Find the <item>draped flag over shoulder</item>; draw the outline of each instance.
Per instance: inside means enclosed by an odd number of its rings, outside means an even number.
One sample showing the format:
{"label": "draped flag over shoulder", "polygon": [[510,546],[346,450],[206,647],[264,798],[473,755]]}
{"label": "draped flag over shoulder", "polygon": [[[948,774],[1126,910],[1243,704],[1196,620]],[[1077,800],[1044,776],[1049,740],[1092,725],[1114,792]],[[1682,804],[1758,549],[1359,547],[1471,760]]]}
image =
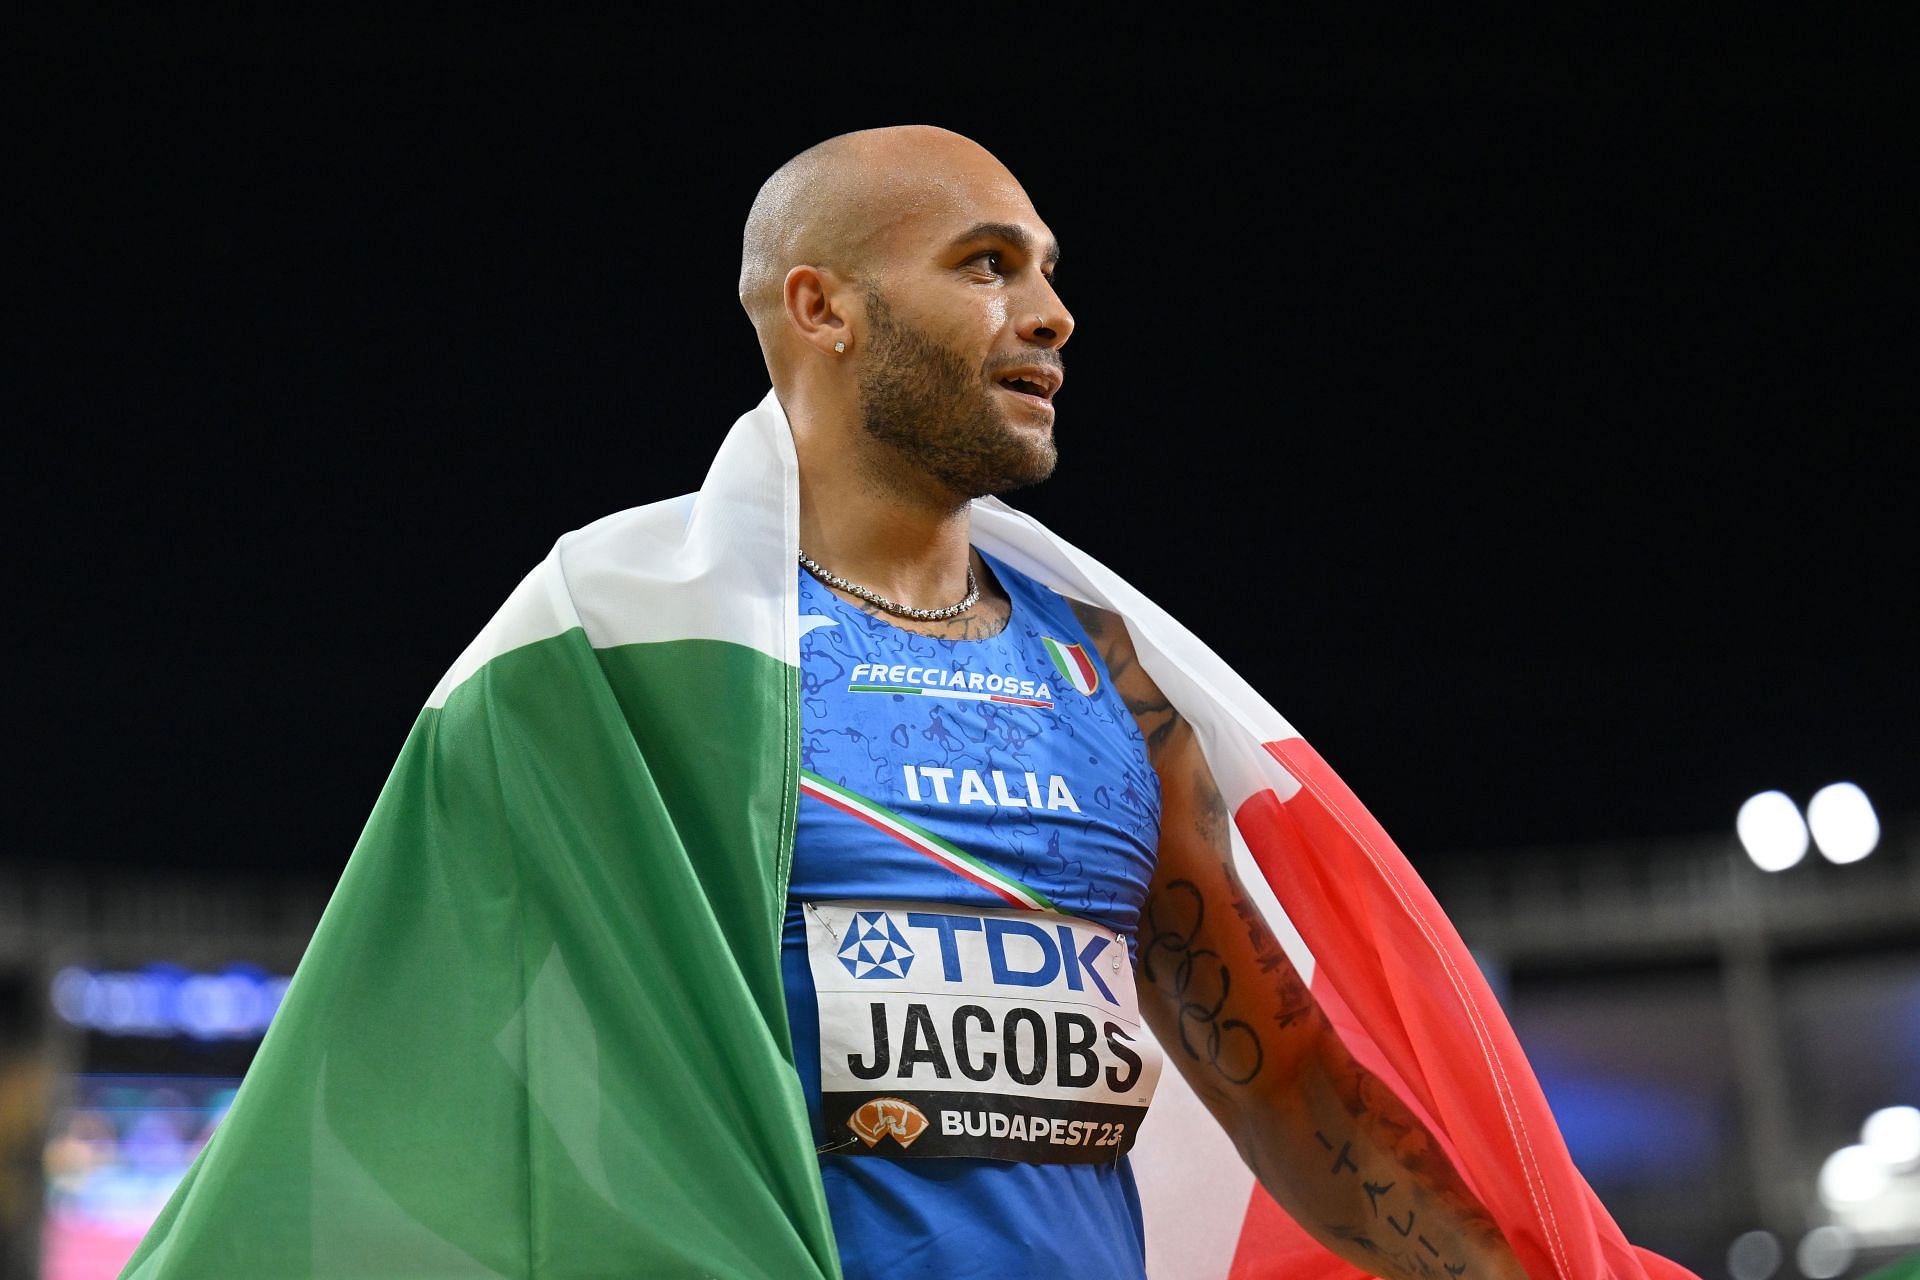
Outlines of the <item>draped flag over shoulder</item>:
{"label": "draped flag over shoulder", "polygon": [[[772,394],[733,427],[700,493],[614,515],[562,538],[448,672],[417,721],[235,1103],[123,1272],[123,1279],[642,1276],[837,1277],[836,1253],[787,1032],[778,949],[798,789],[797,466],[785,418]],[[1124,616],[1145,668],[1196,729],[1237,824],[1241,873],[1352,1050],[1427,1121],[1537,1280],[1686,1276],[1681,1268],[1629,1245],[1575,1169],[1516,1041],[1460,940],[1406,861],[1350,793],[1263,699],[1179,624],[1102,566],[996,499],[974,504],[974,542],[1059,592]],[[1169,1071],[1135,1153],[1155,1280],[1356,1277],[1259,1192],[1215,1124]]]}

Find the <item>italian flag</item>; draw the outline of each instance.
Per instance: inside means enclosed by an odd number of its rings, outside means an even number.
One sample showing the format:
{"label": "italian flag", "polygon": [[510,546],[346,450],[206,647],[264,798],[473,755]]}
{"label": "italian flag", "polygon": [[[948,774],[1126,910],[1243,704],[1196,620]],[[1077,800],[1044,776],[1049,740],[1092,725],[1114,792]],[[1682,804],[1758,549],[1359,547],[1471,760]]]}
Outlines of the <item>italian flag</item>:
{"label": "italian flag", "polygon": [[[835,1247],[789,1041],[778,950],[801,773],[798,760],[797,466],[785,417],[771,394],[729,433],[700,492],[615,515],[564,537],[513,593],[427,699],[235,1103],[121,1275],[136,1280],[666,1276],[837,1277]],[[1196,728],[1237,822],[1240,872],[1353,1050],[1427,1120],[1537,1280],[1686,1275],[1629,1245],[1575,1170],[1519,1047],[1466,950],[1406,861],[1335,775],[1258,694],[1186,630],[1104,567],[1002,502],[974,504],[974,542],[1062,593],[1123,615],[1147,670]],[[1167,1072],[1136,1151],[1153,1277],[1350,1277],[1360,1274],[1310,1241],[1260,1190],[1175,1072]]]}
{"label": "italian flag", "polygon": [[1061,642],[1051,637],[1041,637],[1045,648],[1062,678],[1082,695],[1091,695],[1098,686],[1098,673],[1081,644]]}

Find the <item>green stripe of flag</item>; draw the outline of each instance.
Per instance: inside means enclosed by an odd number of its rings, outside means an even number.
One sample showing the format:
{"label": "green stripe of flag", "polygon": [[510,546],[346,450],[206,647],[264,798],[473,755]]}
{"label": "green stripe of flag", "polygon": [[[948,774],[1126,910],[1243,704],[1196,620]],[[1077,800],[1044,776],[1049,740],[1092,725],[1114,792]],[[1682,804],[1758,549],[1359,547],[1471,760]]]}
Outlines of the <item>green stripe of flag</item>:
{"label": "green stripe of flag", "polygon": [[1069,669],[1058,642],[1049,637],[1042,637],[1044,647],[1060,676],[1071,686],[1076,687],[1073,673]]}
{"label": "green stripe of flag", "polygon": [[496,656],[417,721],[233,1106],[124,1271],[129,1280],[324,1280],[408,1276],[691,1275],[836,1278],[837,1254],[791,1051],[778,947],[797,787],[797,669],[740,644],[688,639],[593,650],[579,629]]}

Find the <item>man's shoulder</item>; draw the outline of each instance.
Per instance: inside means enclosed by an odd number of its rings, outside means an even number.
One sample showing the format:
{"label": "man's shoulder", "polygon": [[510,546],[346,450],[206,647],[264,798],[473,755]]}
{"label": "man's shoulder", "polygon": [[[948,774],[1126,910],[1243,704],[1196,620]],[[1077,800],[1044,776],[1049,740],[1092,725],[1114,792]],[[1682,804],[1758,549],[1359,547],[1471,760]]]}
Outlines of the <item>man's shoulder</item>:
{"label": "man's shoulder", "polygon": [[1117,613],[1070,597],[1063,597],[1087,633],[1089,638],[1099,643],[1103,636],[1113,635],[1116,628],[1124,635],[1123,623]]}
{"label": "man's shoulder", "polygon": [[562,598],[595,649],[658,641],[715,640],[742,645],[778,658],[787,653],[790,627],[778,607],[792,591],[788,576],[796,570],[783,554],[779,510],[757,512],[687,494],[610,514],[560,538],[548,560],[548,588]]}
{"label": "man's shoulder", "polygon": [[674,535],[685,529],[697,494],[687,493],[610,513],[561,535],[554,549],[566,557],[593,554],[635,540]]}
{"label": "man's shoulder", "polygon": [[675,559],[684,543],[695,495],[685,494],[609,513],[558,536],[540,568],[554,573],[574,592],[591,588],[606,572]]}
{"label": "man's shoulder", "polygon": [[648,546],[665,546],[672,530],[684,528],[693,496],[685,495],[612,513],[559,537],[548,553],[523,578],[458,657],[429,696],[428,706],[443,706],[454,689],[495,658],[513,650],[557,636],[577,626],[587,629],[589,636],[621,634],[626,629],[618,602],[633,593],[631,578],[623,584],[616,570],[621,563],[660,561],[669,557],[648,553]]}

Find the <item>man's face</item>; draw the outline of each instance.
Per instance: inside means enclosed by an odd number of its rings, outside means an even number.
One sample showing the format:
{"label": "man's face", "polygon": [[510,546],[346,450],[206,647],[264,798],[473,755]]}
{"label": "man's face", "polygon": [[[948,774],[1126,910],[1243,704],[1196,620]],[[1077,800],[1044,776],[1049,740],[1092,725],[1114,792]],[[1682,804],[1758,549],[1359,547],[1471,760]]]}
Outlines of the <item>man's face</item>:
{"label": "man's face", "polygon": [[893,224],[885,265],[867,285],[867,335],[858,388],[864,429],[960,499],[1009,491],[1047,479],[1056,461],[1051,397],[1064,379],[1060,352],[1074,324],[1052,287],[1055,243],[1016,183],[990,161],[940,182],[927,206]]}

